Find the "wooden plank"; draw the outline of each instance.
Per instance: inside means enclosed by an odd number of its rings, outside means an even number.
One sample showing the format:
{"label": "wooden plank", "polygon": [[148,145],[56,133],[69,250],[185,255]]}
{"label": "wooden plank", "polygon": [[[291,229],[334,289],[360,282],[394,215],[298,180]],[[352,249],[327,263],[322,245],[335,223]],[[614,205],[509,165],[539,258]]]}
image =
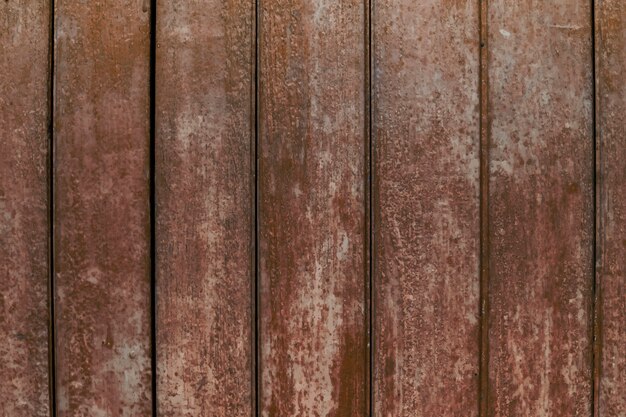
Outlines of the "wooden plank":
{"label": "wooden plank", "polygon": [[362,1],[275,0],[260,2],[259,173],[260,367],[260,411],[262,416],[367,416],[367,371],[368,365],[366,319],[367,268],[366,227],[366,152],[368,140],[365,133],[365,9]]}
{"label": "wooden plank", "polygon": [[509,2],[505,0],[490,0],[489,5],[489,113],[491,127],[489,236],[490,240],[489,411],[489,416],[587,416],[591,414],[592,372],[591,316],[593,276],[593,176],[591,3],[565,0]]}
{"label": "wooden plank", "polygon": [[54,242],[57,416],[148,416],[151,412],[149,167],[149,3],[129,0],[106,0],[98,3],[57,0],[55,4],[54,169]]}
{"label": "wooden plank", "polygon": [[596,417],[616,417],[626,415],[626,235],[626,171],[623,164],[626,159],[626,3],[618,0],[597,0],[596,8],[596,90],[597,186],[597,284],[600,296],[596,305],[600,335],[596,361],[597,366],[596,393]]}
{"label": "wooden plank", "polygon": [[48,168],[49,142],[48,131],[49,109],[49,55],[50,5],[48,1],[32,2],[24,0],[0,2],[0,130],[0,379],[4,382],[0,388],[0,415],[15,417],[43,417],[49,415],[48,330],[49,225],[48,218]]}
{"label": "wooden plank", "polygon": [[438,1],[382,0],[375,3],[373,18],[374,66],[373,70],[374,204],[374,344],[374,390],[375,414],[381,416],[476,416],[478,412],[479,302],[479,115],[478,74],[479,70],[478,3],[473,1],[442,2]]}
{"label": "wooden plank", "polygon": [[182,3],[162,2],[157,9],[156,104],[157,318],[157,408],[159,416],[251,416],[253,400],[253,325],[254,233],[253,229],[254,161],[254,78],[254,4],[248,0],[208,1],[196,0]]}

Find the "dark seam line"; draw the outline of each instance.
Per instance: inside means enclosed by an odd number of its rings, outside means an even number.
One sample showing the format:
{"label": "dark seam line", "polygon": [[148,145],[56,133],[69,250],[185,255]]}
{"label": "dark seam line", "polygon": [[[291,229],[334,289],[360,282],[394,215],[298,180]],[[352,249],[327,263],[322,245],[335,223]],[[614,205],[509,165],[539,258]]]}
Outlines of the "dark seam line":
{"label": "dark seam line", "polygon": [[479,149],[480,157],[480,188],[479,192],[480,216],[480,340],[479,377],[479,417],[487,417],[489,413],[489,334],[489,264],[490,260],[489,229],[489,152],[490,140],[489,117],[489,104],[488,89],[489,85],[488,72],[488,0],[479,0],[479,38],[480,42],[479,53],[479,91],[480,113],[479,121],[480,141]]}
{"label": "dark seam line", "polygon": [[599,417],[599,398],[601,363],[601,280],[599,276],[597,261],[602,258],[599,254],[598,240],[600,241],[598,234],[601,230],[600,220],[601,212],[601,203],[600,199],[601,193],[599,181],[602,175],[597,173],[602,166],[597,159],[601,157],[601,130],[597,127],[599,106],[597,79],[597,62],[596,47],[599,43],[596,33],[596,0],[591,0],[591,25],[592,91],[593,110],[592,117],[593,155],[593,169],[592,173],[593,181],[593,226],[592,273],[593,277],[592,300],[592,355],[592,377],[591,408],[593,417]]}
{"label": "dark seam line", "polygon": [[49,111],[48,130],[49,139],[48,150],[48,231],[48,262],[49,260],[48,299],[49,318],[48,323],[49,328],[48,337],[48,357],[49,401],[50,413],[52,417],[57,416],[56,403],[56,354],[55,350],[56,346],[55,325],[55,294],[54,241],[54,70],[55,64],[54,60],[55,56],[54,50],[55,46],[54,38],[55,34],[55,5],[54,0],[50,0],[49,20],[49,68],[50,72],[48,98]]}
{"label": "dark seam line", "polygon": [[253,164],[254,174],[252,179],[254,188],[253,193],[253,209],[254,220],[252,225],[253,229],[254,244],[253,251],[254,266],[253,299],[253,307],[254,311],[253,318],[254,347],[253,352],[254,356],[253,379],[253,408],[252,412],[255,417],[259,417],[261,413],[260,407],[261,385],[261,351],[259,346],[260,334],[260,302],[259,241],[259,165],[258,161],[259,151],[259,43],[259,0],[254,0],[253,7],[254,16],[253,21],[253,40],[252,55],[253,61],[252,65],[253,69],[253,92],[251,99],[252,112],[254,119],[252,124],[254,145],[253,158]]}
{"label": "dark seam line", "polygon": [[151,368],[152,416],[157,417],[157,350],[156,333],[157,329],[156,306],[156,196],[155,178],[156,156],[156,111],[155,107],[156,101],[156,24],[157,17],[156,12],[157,0],[151,0],[150,15],[150,78],[149,82],[150,106],[150,148],[149,153],[150,163],[150,178],[149,182],[150,194],[150,285],[151,296],[150,298],[151,318]]}
{"label": "dark seam line", "polygon": [[366,97],[367,115],[366,128],[368,144],[367,156],[368,182],[368,200],[366,204],[368,211],[368,269],[368,293],[369,311],[367,316],[368,324],[369,343],[368,350],[369,369],[368,394],[368,413],[370,417],[374,417],[374,388],[375,380],[374,376],[375,368],[374,342],[375,338],[374,331],[374,265],[375,258],[374,250],[374,197],[373,193],[374,189],[373,184],[375,174],[373,160],[374,156],[373,137],[373,105],[372,100],[373,78],[372,69],[373,71],[373,40],[372,36],[373,24],[373,0],[367,0],[366,7],[366,37],[367,45],[365,59],[366,57]]}

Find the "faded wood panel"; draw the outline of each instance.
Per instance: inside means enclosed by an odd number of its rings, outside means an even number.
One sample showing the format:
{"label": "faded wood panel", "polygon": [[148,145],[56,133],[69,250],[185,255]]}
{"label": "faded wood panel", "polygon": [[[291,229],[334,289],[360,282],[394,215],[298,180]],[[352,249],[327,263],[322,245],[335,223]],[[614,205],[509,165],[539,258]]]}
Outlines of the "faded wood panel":
{"label": "faded wood panel", "polygon": [[133,0],[107,0],[98,3],[57,0],[55,4],[54,165],[54,242],[57,416],[148,416],[151,412],[150,323],[149,127],[149,29],[150,11],[147,3]]}
{"label": "faded wood panel", "polygon": [[591,310],[593,278],[593,173],[591,3],[560,0],[550,2],[528,1],[513,3],[503,0],[490,0],[488,17],[489,37],[489,115],[491,123],[489,227],[490,248],[489,385],[489,416],[589,416],[591,412],[592,375]]}
{"label": "faded wood panel", "polygon": [[48,171],[49,139],[48,132],[49,108],[49,55],[50,3],[45,1],[35,3],[25,0],[0,2],[0,320],[0,378],[3,382],[0,388],[0,415],[15,417],[43,417],[49,415],[48,332],[48,281],[49,276]]}
{"label": "faded wood panel", "polygon": [[473,1],[442,2],[438,1],[383,0],[375,2],[373,18],[374,66],[373,70],[374,210],[374,390],[375,412],[377,416],[476,416],[478,412],[479,320],[479,74],[478,3]]}
{"label": "faded wood panel", "polygon": [[367,416],[367,337],[365,320],[367,267],[366,234],[366,151],[368,142],[365,133],[365,10],[363,1],[276,0],[260,2],[259,179],[260,363],[260,411],[262,416]]}
{"label": "faded wood panel", "polygon": [[156,132],[157,366],[157,408],[159,416],[251,416],[253,401],[253,277],[254,109],[253,73],[254,65],[254,4],[248,0],[208,1],[197,0],[183,3],[162,2],[157,9],[156,108]]}
{"label": "faded wood panel", "polygon": [[626,172],[624,168],[626,159],[626,3],[618,0],[597,0],[596,5],[596,72],[597,114],[596,118],[597,150],[597,252],[597,283],[600,293],[596,308],[599,314],[600,336],[599,364],[597,384],[596,415],[600,417],[616,417],[626,415],[626,200]]}

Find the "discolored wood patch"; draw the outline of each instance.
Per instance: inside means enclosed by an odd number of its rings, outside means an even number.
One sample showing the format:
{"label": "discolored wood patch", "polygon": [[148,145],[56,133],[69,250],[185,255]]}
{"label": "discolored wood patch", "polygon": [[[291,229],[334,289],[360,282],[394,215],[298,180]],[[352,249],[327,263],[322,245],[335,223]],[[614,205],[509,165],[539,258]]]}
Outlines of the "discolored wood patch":
{"label": "discolored wood patch", "polygon": [[592,372],[591,308],[593,279],[593,173],[591,4],[562,0],[547,2],[509,2],[501,0],[490,0],[488,17],[489,37],[489,115],[491,123],[489,218],[490,260],[489,371],[489,416],[587,416],[591,414]]}
{"label": "discolored wood patch", "polygon": [[597,358],[596,398],[597,416],[604,417],[626,416],[626,200],[626,172],[624,168],[626,159],[626,3],[614,0],[597,0],[596,5],[596,125],[597,151],[596,155],[597,171],[597,269],[596,274],[598,294],[596,307],[600,337]]}
{"label": "discolored wood patch", "polygon": [[260,412],[263,417],[302,416],[366,416],[368,355],[365,317],[367,272],[366,229],[366,152],[368,140],[365,134],[365,5],[360,1],[277,0],[260,2],[259,39],[259,182],[260,388]]}
{"label": "discolored wood patch", "polygon": [[55,3],[54,158],[54,235],[57,416],[100,416],[115,417],[148,416],[151,412],[150,321],[149,128],[149,7],[140,1],[110,0],[96,3],[59,0]]}
{"label": "discolored wood patch", "polygon": [[48,131],[49,109],[49,56],[50,4],[46,1],[37,2],[14,0],[0,3],[0,380],[0,415],[15,417],[44,417],[49,415],[48,290],[49,267],[48,176],[49,139]]}
{"label": "discolored wood patch", "polygon": [[157,410],[159,416],[190,416],[243,417],[252,415],[253,395],[253,277],[254,113],[253,69],[254,65],[254,4],[246,0],[164,2],[157,7],[156,105],[156,195],[157,373]]}
{"label": "discolored wood patch", "polygon": [[373,52],[374,240],[374,409],[377,416],[476,416],[478,412],[479,318],[479,74],[478,3],[471,1],[432,1],[384,0],[375,2],[373,18]]}

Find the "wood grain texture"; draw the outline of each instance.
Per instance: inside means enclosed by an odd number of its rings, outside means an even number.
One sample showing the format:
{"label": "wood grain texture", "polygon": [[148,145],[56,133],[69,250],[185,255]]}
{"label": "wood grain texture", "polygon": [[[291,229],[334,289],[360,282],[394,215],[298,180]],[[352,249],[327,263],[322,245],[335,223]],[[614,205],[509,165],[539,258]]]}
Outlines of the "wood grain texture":
{"label": "wood grain texture", "polygon": [[54,236],[57,416],[100,416],[115,417],[150,416],[151,410],[150,325],[149,126],[149,4],[133,0],[106,0],[97,3],[57,0],[55,4],[54,167]]}
{"label": "wood grain texture", "polygon": [[477,416],[478,410],[479,319],[479,77],[478,3],[473,1],[440,1],[382,0],[375,3],[373,18],[374,64],[373,72],[374,202],[374,321],[375,325],[374,384],[375,414],[379,416]]}
{"label": "wood grain texture", "polygon": [[254,153],[254,93],[253,89],[254,49],[254,4],[248,0],[210,1],[195,0],[183,3],[162,2],[157,9],[156,124],[157,372],[157,408],[159,416],[193,416],[240,417],[252,415],[253,394],[253,305],[254,241],[253,237]]}
{"label": "wood grain texture", "polygon": [[597,113],[596,117],[597,151],[596,155],[598,184],[597,193],[597,281],[600,297],[597,301],[596,309],[599,314],[600,335],[599,368],[599,376],[596,403],[598,417],[616,417],[626,415],[626,200],[626,172],[625,168],[626,154],[626,2],[615,0],[597,0],[596,5],[596,83]]}
{"label": "wood grain texture", "polygon": [[302,416],[366,416],[368,358],[365,319],[367,268],[365,187],[366,183],[365,80],[364,3],[356,0],[339,2],[322,0],[264,0],[260,2],[259,179],[260,361],[260,412],[263,417]]}
{"label": "wood grain texture", "polygon": [[49,227],[48,217],[49,93],[49,56],[50,2],[44,1],[34,3],[26,0],[17,0],[8,2],[0,2],[0,378],[0,415],[15,417],[43,417],[49,415],[48,335]]}
{"label": "wood grain texture", "polygon": [[491,0],[489,4],[489,106],[491,130],[489,225],[490,249],[489,384],[490,416],[589,416],[591,411],[592,378],[591,317],[593,274],[593,176],[591,3],[560,0],[548,2]]}

